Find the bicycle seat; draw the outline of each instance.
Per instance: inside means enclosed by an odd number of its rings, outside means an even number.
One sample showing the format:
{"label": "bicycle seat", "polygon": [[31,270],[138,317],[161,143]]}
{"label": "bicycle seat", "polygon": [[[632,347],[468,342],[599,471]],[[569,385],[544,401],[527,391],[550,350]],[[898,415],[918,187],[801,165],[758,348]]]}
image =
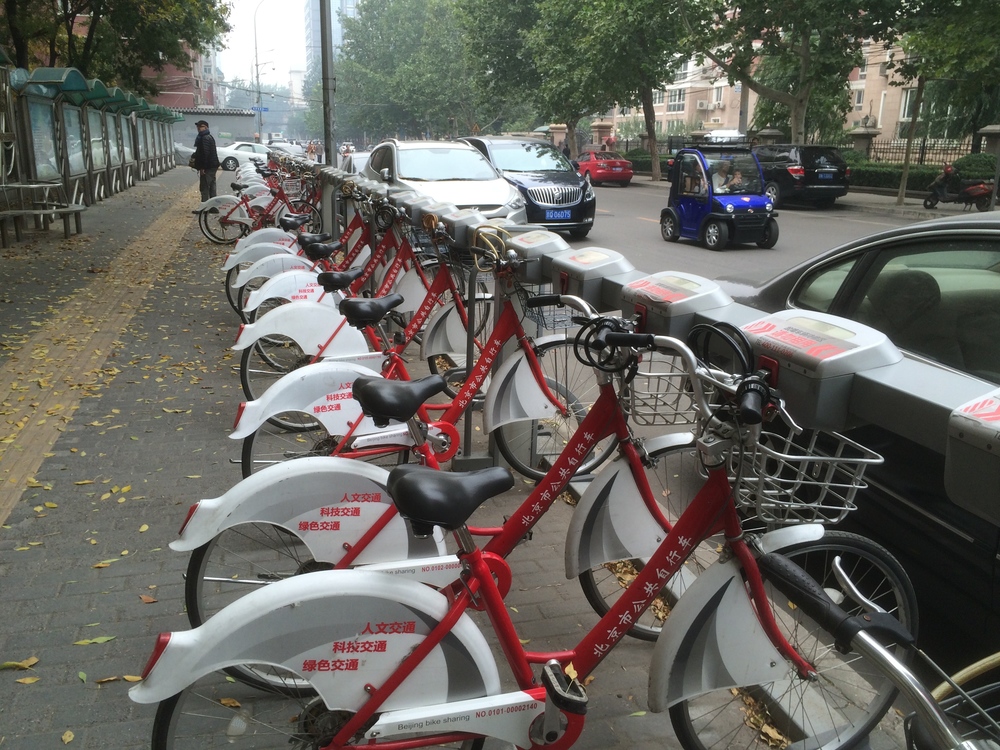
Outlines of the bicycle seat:
{"label": "bicycle seat", "polygon": [[353,282],[364,274],[364,267],[357,267],[341,272],[330,271],[319,273],[316,278],[320,284],[327,293],[330,293],[343,290],[349,287]]}
{"label": "bicycle seat", "polygon": [[248,184],[241,183],[235,182],[231,182],[231,188],[236,192],[241,192],[247,188]]}
{"label": "bicycle seat", "polygon": [[312,217],[308,214],[286,214],[279,218],[279,224],[280,228],[286,231],[293,231],[300,228],[310,221]]}
{"label": "bicycle seat", "polygon": [[[332,239],[332,235],[328,233],[308,234],[310,233],[299,233],[297,240],[298,240],[299,246],[304,248],[312,244],[328,242]],[[304,223],[308,222],[308,217]]]}
{"label": "bicycle seat", "polygon": [[329,258],[336,253],[343,247],[341,242],[303,244],[300,239],[300,244],[304,249],[304,255],[312,261],[317,261]]}
{"label": "bicycle seat", "polygon": [[394,293],[384,297],[371,299],[365,298],[346,298],[339,303],[339,310],[345,317],[350,325],[358,328],[378,323],[393,309],[403,303],[404,297],[398,293]]}
{"label": "bicycle seat", "polygon": [[468,472],[445,472],[414,464],[397,467],[390,472],[387,487],[400,514],[410,522],[414,535],[420,537],[431,536],[434,524],[448,531],[453,531],[463,526],[479,506],[488,499],[514,487],[514,479],[509,469],[502,467],[494,467]]}
{"label": "bicycle seat", "polygon": [[360,405],[364,414],[371,417],[377,427],[386,427],[390,420],[405,422],[414,416],[421,405],[433,396],[443,391],[447,384],[441,375],[432,375],[417,380],[409,381],[396,381],[374,376],[363,376],[356,378],[353,384],[353,396]]}

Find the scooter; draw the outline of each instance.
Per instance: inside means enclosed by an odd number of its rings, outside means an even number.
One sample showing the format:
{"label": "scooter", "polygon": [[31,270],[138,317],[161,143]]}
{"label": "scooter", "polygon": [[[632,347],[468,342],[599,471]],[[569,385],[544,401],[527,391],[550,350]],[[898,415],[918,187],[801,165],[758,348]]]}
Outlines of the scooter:
{"label": "scooter", "polygon": [[982,180],[961,180],[960,189],[957,193],[948,192],[948,184],[958,175],[953,166],[946,164],[943,170],[928,187],[931,193],[923,202],[924,209],[932,209],[939,203],[963,203],[966,208],[970,208],[974,204],[979,211],[989,211],[993,189],[993,183]]}

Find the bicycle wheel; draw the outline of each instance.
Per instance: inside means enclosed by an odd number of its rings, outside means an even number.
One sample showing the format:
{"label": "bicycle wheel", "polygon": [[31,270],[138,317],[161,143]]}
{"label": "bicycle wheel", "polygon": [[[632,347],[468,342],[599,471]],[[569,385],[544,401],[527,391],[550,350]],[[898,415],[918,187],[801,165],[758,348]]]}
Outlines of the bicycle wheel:
{"label": "bicycle wheel", "polygon": [[[821,750],[852,747],[872,731],[895,700],[896,690],[882,674],[855,654],[841,655],[833,646],[832,637],[768,586],[770,604],[781,629],[791,645],[818,670],[819,678],[811,683],[798,678],[790,668],[787,681],[732,690],[722,690],[681,702],[670,708],[671,723],[683,747],[693,750],[712,748],[793,746]],[[897,617],[912,632],[916,635],[917,615],[915,595],[906,573],[885,549],[866,538],[844,532],[828,531],[822,540],[794,545],[781,551],[809,572],[850,614],[860,613],[860,606],[849,600],[831,573],[830,561],[839,554],[845,571],[863,594]]]}
{"label": "bicycle wheel", "polygon": [[[593,370],[576,358],[572,339],[546,343],[538,347],[536,352],[549,388],[567,407],[567,413],[540,420],[524,420],[501,426],[493,431],[497,447],[514,471],[532,479],[541,479],[564,449],[598,397],[599,391]],[[617,441],[613,435],[601,441],[581,463],[577,470],[578,475],[589,473],[611,456]]]}
{"label": "bicycle wheel", "polygon": [[233,267],[227,271],[224,284],[226,296],[229,303],[233,310],[242,317],[239,301],[240,295],[240,290],[232,286],[232,283],[236,278],[240,272],[252,264],[244,263]]}
{"label": "bicycle wheel", "polygon": [[[316,694],[293,697],[280,690],[263,692],[226,679],[225,675],[217,672],[202,678],[181,692],[159,704],[153,726],[152,750],[197,750],[201,748],[237,746],[257,750],[309,750],[324,747],[351,716],[351,712],[328,709]],[[475,738],[451,745],[439,746],[475,750],[482,748],[483,738]],[[278,677],[284,675],[293,685],[297,678],[292,673],[267,666]],[[249,669],[261,669],[260,665],[247,665]]]}
{"label": "bicycle wheel", "polygon": [[203,233],[209,240],[216,244],[233,244],[246,233],[247,229],[246,225],[233,221],[230,217],[237,215],[238,209],[234,210],[235,206],[233,208],[227,207],[220,207],[217,212],[203,211],[199,214],[199,223]]}
{"label": "bicycle wheel", "polygon": [[308,233],[317,234],[323,232],[323,222],[321,213],[318,208],[307,201],[303,199],[297,199],[290,202],[292,213],[299,214],[305,213],[310,215],[310,220],[302,230]]}
{"label": "bicycle wheel", "polygon": [[[303,427],[288,429],[267,422],[244,439],[241,459],[242,473],[244,478],[268,466],[285,461],[311,456],[331,455],[341,440],[341,436],[332,436],[317,422],[312,422],[309,414],[303,414]],[[346,451],[343,457],[360,459],[374,464],[389,467],[406,462],[409,455],[409,447],[392,445],[361,455]],[[272,418],[283,422],[292,418],[291,413],[284,413]]]}
{"label": "bicycle wheel", "polygon": [[[704,479],[699,472],[700,464],[696,449],[692,447],[673,447],[650,453],[651,466],[646,467],[645,474],[653,495],[668,520],[674,522],[704,483]],[[695,551],[681,570],[628,631],[629,636],[647,641],[656,640],[669,613],[679,597],[701,571],[718,558],[718,544],[704,541]],[[588,601],[599,616],[605,615],[643,568],[644,560],[632,558],[609,562],[584,571],[578,576],[581,587]]]}
{"label": "bicycle wheel", "polygon": [[315,561],[304,543],[296,535],[277,525],[266,523],[244,523],[226,530],[192,552],[185,579],[185,600],[188,617],[192,627],[198,627],[224,607],[253,590],[270,583],[304,573],[331,568],[332,566]]}

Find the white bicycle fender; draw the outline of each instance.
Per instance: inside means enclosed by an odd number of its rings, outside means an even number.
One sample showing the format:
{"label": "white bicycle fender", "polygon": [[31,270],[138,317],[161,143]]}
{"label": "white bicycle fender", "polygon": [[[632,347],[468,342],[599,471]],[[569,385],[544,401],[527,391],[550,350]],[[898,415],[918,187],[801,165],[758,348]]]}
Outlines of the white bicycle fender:
{"label": "white bicycle fender", "polygon": [[648,698],[650,710],[660,712],[683,700],[715,690],[772,682],[788,677],[788,665],[764,633],[752,607],[737,562],[731,559],[725,562],[716,562],[696,578],[671,611],[668,624],[663,628],[655,646],[650,670]]}
{"label": "white bicycle fender", "polygon": [[[505,359],[492,375],[490,388],[487,390],[484,415],[485,428],[488,433],[507,423],[532,419],[542,419],[552,416],[556,409],[542,391],[534,377],[523,351],[519,349],[515,354]],[[536,340],[536,344],[566,338],[562,333]]]}
{"label": "white bicycle fender", "polygon": [[242,287],[253,279],[260,278],[267,279],[289,270],[308,271],[314,269],[314,263],[304,256],[286,252],[277,252],[257,260],[248,268],[241,270],[234,279],[231,287],[235,289]]}
{"label": "white bicycle fender", "polygon": [[234,251],[228,256],[223,265],[223,270],[228,270],[243,263],[253,263],[261,259],[277,254],[297,255],[299,250],[298,245],[284,245],[272,242],[259,242],[247,246],[239,251]]}
{"label": "white bicycle fender", "polygon": [[[636,558],[648,558],[658,547],[664,536],[660,524],[653,518],[642,499],[627,460],[617,456],[587,487],[573,512],[567,531],[565,554],[566,575],[568,579],[578,577],[582,572],[612,561]],[[694,435],[690,433],[671,433],[646,442],[646,448],[651,450],[663,447],[694,445]]]}
{"label": "white bicycle fender", "polygon": [[[425,325],[421,345],[421,358],[425,361],[435,356],[448,355],[457,366],[465,367],[468,343],[467,331],[456,308],[454,301],[449,301],[444,306],[440,306],[433,312]],[[483,294],[480,299],[487,298]]]}
{"label": "white bicycle fender", "polygon": [[259,317],[254,323],[243,325],[232,348],[236,350],[245,349],[264,336],[278,334],[293,339],[306,355],[315,355],[337,330],[336,335],[325,351],[332,357],[341,355],[369,353],[368,343],[361,331],[344,323],[344,318],[335,307],[311,301],[295,301],[274,308]]}
{"label": "white bicycle fender", "polygon": [[202,212],[212,208],[218,208],[224,206],[228,206],[239,203],[238,199],[231,195],[223,195],[213,197],[199,204],[195,211]]}
{"label": "white bicycle fender", "polygon": [[265,242],[270,242],[285,246],[290,246],[295,244],[295,236],[277,227],[266,227],[255,231],[239,240],[234,247],[233,253],[237,253],[254,244]]}
{"label": "white bicycle fender", "polygon": [[400,313],[412,313],[416,311],[427,295],[427,289],[415,270],[411,268],[396,279],[391,291],[402,295],[405,301],[393,310]]}
{"label": "white bicycle fender", "polygon": [[272,197],[268,192],[267,194],[259,195],[249,201],[250,206],[255,208],[266,209],[271,204]]}
{"label": "white bicycle fender", "polygon": [[[358,711],[368,698],[365,685],[381,685],[448,612],[448,599],[432,587],[384,574],[355,569],[310,573],[279,581],[250,593],[226,607],[197,629],[173,633],[145,680],[130,690],[131,699],[141,704],[166,700],[210,672],[244,663],[263,663],[281,666],[306,678],[330,709]],[[425,706],[500,693],[500,676],[486,640],[469,615],[465,614],[381,707],[381,711]]]}
{"label": "white bicycle fender", "polygon": [[246,313],[259,307],[264,301],[271,299],[284,299],[294,301],[311,301],[336,307],[344,296],[339,292],[327,294],[317,280],[317,273],[313,271],[285,271],[271,278],[249,295],[243,309]]}
{"label": "white bicycle fender", "polygon": [[[243,439],[255,431],[271,417],[283,413],[294,411],[307,413],[315,417],[331,435],[346,435],[351,424],[362,416],[360,405],[352,398],[353,380],[362,375],[381,377],[378,373],[370,369],[343,363],[321,361],[292,371],[275,381],[260,398],[241,405],[241,412],[229,438]],[[365,434],[379,430],[366,416],[354,434]]]}
{"label": "white bicycle fender", "polygon": [[[346,549],[355,544],[385,512],[392,502],[386,488],[388,470],[365,463],[341,458],[316,456],[272,465],[239,482],[222,496],[198,501],[178,539],[169,544],[176,551],[191,551],[210,541],[224,530],[246,523],[268,523],[283,527],[303,541],[315,560],[337,564],[343,557]],[[406,522],[397,513],[356,559],[356,565],[429,557],[446,553],[443,531],[436,530],[435,538],[421,539],[409,533]],[[408,568],[401,573],[440,587],[456,579],[461,570],[439,563]],[[422,570],[431,581],[419,579]]]}

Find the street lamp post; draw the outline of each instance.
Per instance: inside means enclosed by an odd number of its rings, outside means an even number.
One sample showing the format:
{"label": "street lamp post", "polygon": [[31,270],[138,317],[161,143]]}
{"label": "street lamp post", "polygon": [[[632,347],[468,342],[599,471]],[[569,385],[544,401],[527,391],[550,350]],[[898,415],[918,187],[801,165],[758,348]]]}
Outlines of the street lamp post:
{"label": "street lamp post", "polygon": [[257,25],[257,13],[261,5],[267,0],[260,0],[255,9],[253,15],[254,37],[254,60],[256,92],[257,126],[258,142],[263,143],[263,126],[262,109],[261,92],[259,72],[259,67]]}

